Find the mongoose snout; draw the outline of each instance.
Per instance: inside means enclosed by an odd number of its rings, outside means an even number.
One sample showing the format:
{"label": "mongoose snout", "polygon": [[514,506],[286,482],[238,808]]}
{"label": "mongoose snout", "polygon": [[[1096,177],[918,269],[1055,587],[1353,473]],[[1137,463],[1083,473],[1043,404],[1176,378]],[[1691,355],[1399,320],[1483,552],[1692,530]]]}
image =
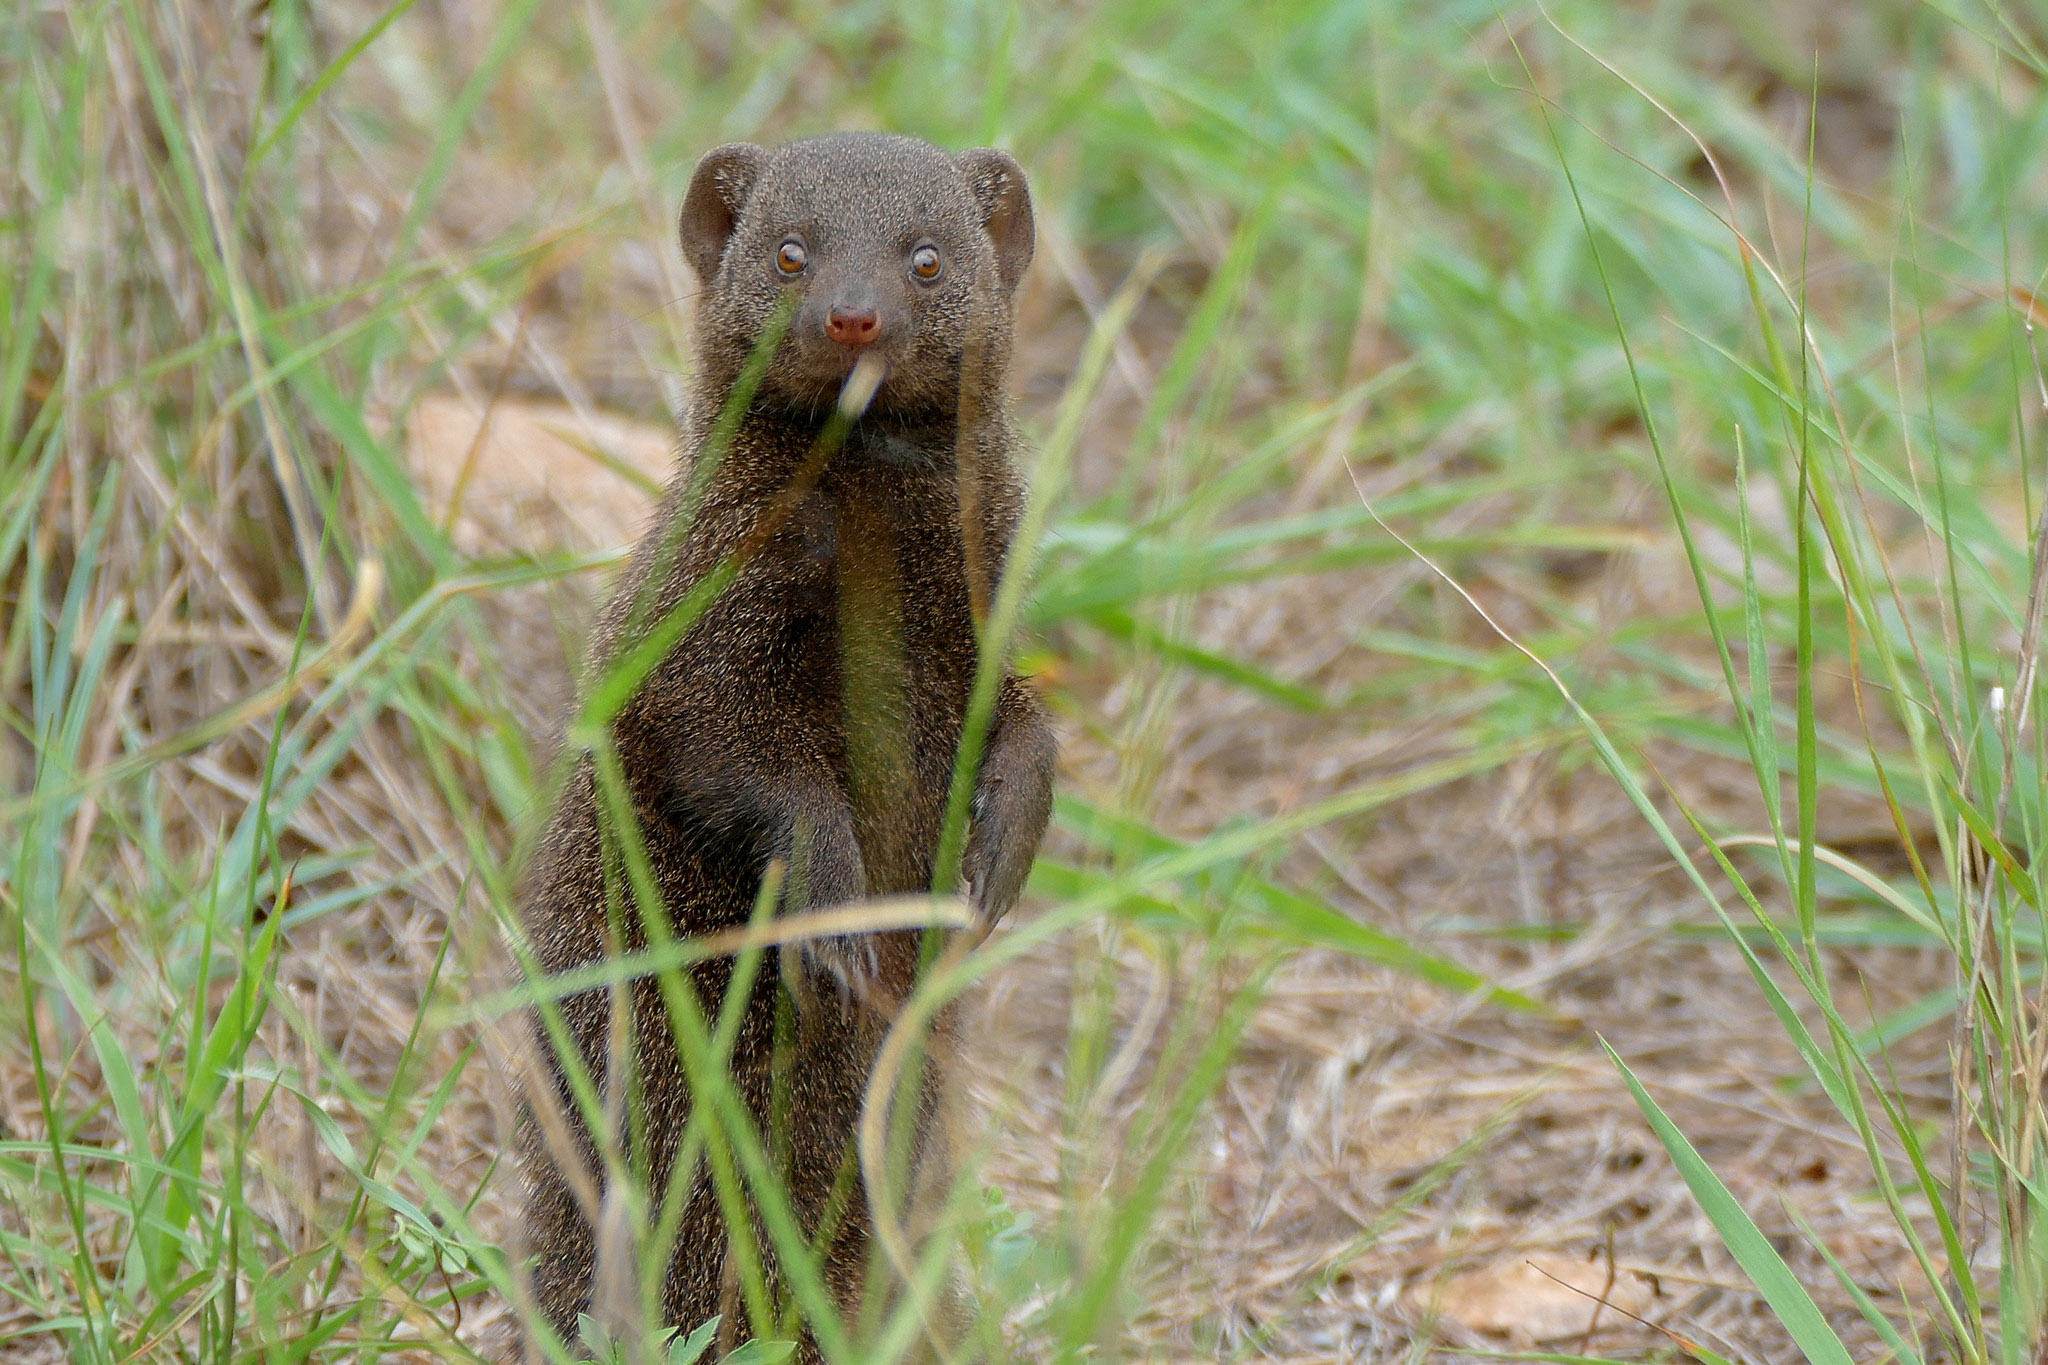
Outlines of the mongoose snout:
{"label": "mongoose snout", "polygon": [[864,347],[875,341],[882,333],[882,324],[878,312],[872,308],[858,309],[835,307],[830,310],[826,325],[827,335],[834,341],[851,348]]}

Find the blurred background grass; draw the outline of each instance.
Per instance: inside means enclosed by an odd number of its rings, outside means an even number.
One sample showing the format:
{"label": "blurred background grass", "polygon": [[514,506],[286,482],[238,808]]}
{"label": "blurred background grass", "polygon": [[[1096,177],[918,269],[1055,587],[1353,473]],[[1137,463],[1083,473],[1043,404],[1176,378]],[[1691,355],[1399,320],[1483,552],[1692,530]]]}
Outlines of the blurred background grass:
{"label": "blurred background grass", "polygon": [[[2038,9],[1954,3],[1100,4],[80,0],[0,17],[0,1003],[0,1357],[99,1361],[503,1357],[519,1314],[506,1038],[472,1004],[505,983],[511,897],[590,604],[664,474],[695,286],[672,243],[675,208],[704,147],[853,127],[1010,147],[1031,173],[1042,242],[1021,309],[1017,395],[1024,429],[1063,463],[1026,649],[1065,733],[1063,801],[1027,907],[989,946],[972,992],[960,1143],[975,1209],[950,1228],[991,1357],[1453,1359],[1495,1350],[1605,1358],[2037,1360],[2044,1295],[2041,696],[2043,382],[2031,326],[2048,318],[2048,30]],[[1147,272],[1127,327],[1103,321],[1134,268]],[[1090,334],[1114,343],[1099,375],[1075,373]]]}

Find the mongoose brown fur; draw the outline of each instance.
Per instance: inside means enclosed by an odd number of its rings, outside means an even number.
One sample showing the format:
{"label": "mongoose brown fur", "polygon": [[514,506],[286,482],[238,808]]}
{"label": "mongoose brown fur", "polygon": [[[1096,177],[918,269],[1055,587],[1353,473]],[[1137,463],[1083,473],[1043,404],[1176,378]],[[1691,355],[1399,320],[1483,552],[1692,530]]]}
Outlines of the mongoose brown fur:
{"label": "mongoose brown fur", "polygon": [[[614,716],[611,736],[672,934],[693,937],[746,924],[772,860],[789,870],[778,914],[929,889],[978,656],[977,618],[991,601],[1022,505],[1004,396],[1014,291],[1033,253],[1034,223],[1024,175],[1008,154],[985,148],[952,155],[912,138],[848,133],[768,149],[739,143],[710,150],[697,165],[680,218],[682,249],[703,285],[683,466],[593,633],[590,676],[599,678],[722,564],[738,571]],[[865,1192],[847,1165],[877,1050],[918,966],[919,935],[898,931],[808,941],[763,964],[744,1004],[728,1067],[737,1093],[782,1163],[792,1209],[814,1239],[840,1184],[820,1265],[849,1322],[867,1275],[872,1227]],[[557,1055],[537,1027],[540,1079],[521,1136],[535,1300],[557,1331],[572,1340],[604,1255],[593,1221],[606,1173]],[[540,969],[553,974],[648,944],[587,755],[571,778],[539,845],[523,894],[524,925]],[[626,988],[631,1020],[613,1041],[609,988],[562,999],[565,1025],[659,1204],[693,1103],[657,981],[643,976]],[[976,780],[961,876],[983,922],[999,918],[1017,898],[1050,813],[1054,744],[1032,687],[1014,674],[1003,677]],[[664,1280],[663,1319],[687,1330],[723,1312],[722,1345],[735,1342],[736,1276],[712,1176],[703,1159],[676,1184],[685,1205]],[[880,387],[834,449],[821,438],[861,357],[881,361]],[[713,434],[757,343],[779,316],[788,326],[728,438]],[[734,959],[716,958],[689,969],[706,1016],[717,1017]],[[928,1074],[911,1145],[924,1141],[935,1095]],[[624,1117],[620,1086],[637,1093],[641,1126]],[[765,1237],[761,1250],[771,1282],[782,1284]],[[807,1330],[799,1358],[820,1358]]]}

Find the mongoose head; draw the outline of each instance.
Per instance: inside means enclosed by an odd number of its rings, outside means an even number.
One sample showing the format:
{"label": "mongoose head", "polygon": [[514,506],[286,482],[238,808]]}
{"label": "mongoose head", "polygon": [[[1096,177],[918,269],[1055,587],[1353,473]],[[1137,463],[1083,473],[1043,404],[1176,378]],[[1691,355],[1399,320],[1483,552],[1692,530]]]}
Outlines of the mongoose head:
{"label": "mongoose head", "polygon": [[988,147],[953,155],[911,137],[860,133],[805,139],[771,150],[750,144],[725,144],[702,156],[680,213],[682,250],[704,286],[697,324],[702,378],[721,392],[737,376],[779,304],[788,299],[794,314],[754,402],[823,418],[861,355],[874,355],[886,368],[868,412],[905,423],[944,422],[961,409],[999,399],[1010,344],[1011,298],[1034,250],[1033,216],[1024,174],[1010,155]]}

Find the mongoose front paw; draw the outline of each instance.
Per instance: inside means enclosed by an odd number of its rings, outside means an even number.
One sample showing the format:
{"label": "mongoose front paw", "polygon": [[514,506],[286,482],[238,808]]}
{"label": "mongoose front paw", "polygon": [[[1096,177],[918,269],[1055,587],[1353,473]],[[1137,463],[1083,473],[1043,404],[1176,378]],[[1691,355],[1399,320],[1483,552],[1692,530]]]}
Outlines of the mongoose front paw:
{"label": "mongoose front paw", "polygon": [[970,811],[970,831],[961,871],[970,888],[970,901],[985,930],[999,920],[1020,898],[1051,812],[1056,746],[1035,699],[1026,685],[1011,679],[1004,696],[1004,712],[983,763]]}
{"label": "mongoose front paw", "polygon": [[1029,857],[1020,858],[997,838],[989,834],[987,824],[976,826],[962,860],[962,877],[965,882],[969,903],[981,925],[986,928],[997,923],[1019,898],[1029,867]]}
{"label": "mongoose front paw", "polygon": [[881,966],[876,937],[871,934],[841,934],[805,940],[800,946],[799,953],[805,975],[813,987],[823,985],[836,994],[841,1005],[870,1002],[880,986]]}

